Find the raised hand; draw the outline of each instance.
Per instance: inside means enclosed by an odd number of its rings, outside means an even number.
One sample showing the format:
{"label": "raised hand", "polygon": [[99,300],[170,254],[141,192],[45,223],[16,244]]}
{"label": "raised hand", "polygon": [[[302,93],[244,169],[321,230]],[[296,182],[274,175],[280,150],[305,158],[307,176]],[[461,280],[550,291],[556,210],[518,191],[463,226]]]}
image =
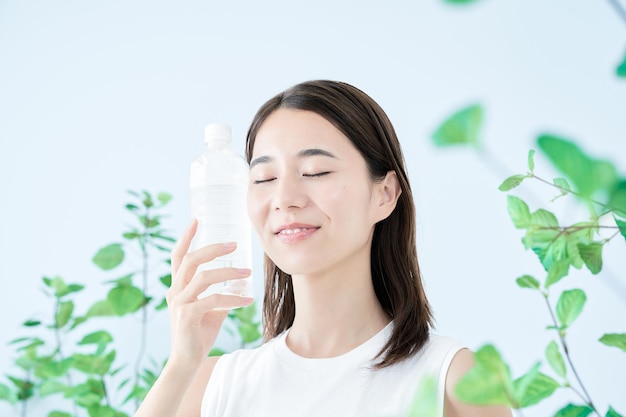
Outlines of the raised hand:
{"label": "raised hand", "polygon": [[249,305],[253,302],[252,298],[220,294],[212,294],[199,300],[197,296],[212,285],[234,279],[240,279],[249,276],[251,272],[249,269],[223,268],[200,272],[196,274],[198,266],[235,250],[236,246],[234,242],[209,245],[188,253],[189,246],[197,228],[195,219],[179,240],[172,252],[172,284],[166,296],[170,313],[172,346],[169,361],[174,361],[181,365],[195,366],[204,360],[215,342],[221,326],[228,313],[228,309]]}

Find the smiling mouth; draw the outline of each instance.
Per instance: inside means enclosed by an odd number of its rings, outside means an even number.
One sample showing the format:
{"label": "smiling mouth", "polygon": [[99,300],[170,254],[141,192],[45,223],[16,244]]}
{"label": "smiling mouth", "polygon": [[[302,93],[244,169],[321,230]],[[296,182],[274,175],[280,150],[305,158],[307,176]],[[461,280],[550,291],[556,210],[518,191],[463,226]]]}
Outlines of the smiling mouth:
{"label": "smiling mouth", "polygon": [[280,241],[287,244],[291,244],[302,241],[307,239],[317,231],[319,227],[312,226],[308,227],[303,225],[294,225],[290,226],[286,226],[274,234]]}
{"label": "smiling mouth", "polygon": [[292,229],[284,229],[280,231],[279,232],[278,234],[286,235],[290,235],[299,233],[304,231],[314,229],[312,228],[294,228]]}

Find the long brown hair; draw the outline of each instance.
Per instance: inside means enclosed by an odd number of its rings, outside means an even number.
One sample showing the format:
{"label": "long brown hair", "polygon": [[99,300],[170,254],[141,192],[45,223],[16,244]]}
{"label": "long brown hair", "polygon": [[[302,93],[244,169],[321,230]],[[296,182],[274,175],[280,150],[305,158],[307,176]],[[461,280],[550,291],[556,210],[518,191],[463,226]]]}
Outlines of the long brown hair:
{"label": "long brown hair", "polygon": [[[382,368],[395,364],[413,355],[427,342],[433,318],[423,287],[417,257],[416,242],[415,209],[401,148],[393,126],[382,108],[364,92],[346,83],[326,80],[318,80],[297,84],[272,98],[260,107],[252,122],[247,135],[246,156],[249,163],[252,156],[256,136],[262,124],[272,112],[280,108],[298,109],[317,113],[334,125],[351,141],[365,159],[372,181],[381,181],[388,171],[395,171],[402,191],[394,211],[385,219],[377,223],[374,230],[371,252],[371,272],[375,293],[383,309],[392,317],[394,324],[391,336],[379,355],[382,360],[375,366]],[[291,276],[279,269],[269,257],[265,254],[265,288],[263,310],[265,340],[269,340],[292,326],[295,315],[295,303]]]}

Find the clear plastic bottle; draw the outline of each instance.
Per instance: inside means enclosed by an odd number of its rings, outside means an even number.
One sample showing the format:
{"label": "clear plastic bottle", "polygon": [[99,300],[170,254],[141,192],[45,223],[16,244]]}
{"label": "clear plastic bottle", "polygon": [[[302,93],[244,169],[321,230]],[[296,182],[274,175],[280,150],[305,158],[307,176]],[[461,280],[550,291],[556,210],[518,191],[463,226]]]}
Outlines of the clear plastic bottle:
{"label": "clear plastic bottle", "polygon": [[[198,220],[198,228],[189,250],[195,250],[212,243],[237,242],[237,249],[233,252],[202,265],[198,271],[227,267],[244,268],[251,268],[252,261],[251,246],[251,229],[246,207],[249,167],[244,158],[232,149],[232,133],[229,125],[218,123],[207,125],[205,132],[206,150],[190,165],[190,176],[191,215]],[[198,297],[202,298],[212,293],[234,294],[244,296],[252,296],[252,276],[213,285]]]}

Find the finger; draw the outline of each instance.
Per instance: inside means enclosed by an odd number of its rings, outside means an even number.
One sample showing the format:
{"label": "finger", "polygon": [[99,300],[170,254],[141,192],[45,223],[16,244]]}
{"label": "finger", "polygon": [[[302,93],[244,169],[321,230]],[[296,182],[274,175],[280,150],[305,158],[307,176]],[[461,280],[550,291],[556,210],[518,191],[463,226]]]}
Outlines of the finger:
{"label": "finger", "polygon": [[181,263],[184,256],[188,251],[191,242],[195,234],[197,229],[198,223],[197,219],[194,218],[191,223],[184,232],[177,242],[171,253],[172,271],[172,277],[174,277]]}
{"label": "finger", "polygon": [[220,256],[222,256],[232,252],[236,249],[236,243],[232,242],[227,243],[222,243],[207,245],[195,251],[189,252],[184,255],[175,277],[172,278],[172,286],[175,290],[180,291],[189,283],[195,274],[197,269],[200,265],[211,261]]}
{"label": "finger", "polygon": [[197,312],[204,312],[212,310],[227,310],[247,306],[253,303],[254,299],[251,297],[244,297],[235,295],[221,294],[213,294],[199,300],[193,304]]}
{"label": "finger", "polygon": [[204,271],[194,276],[190,283],[186,287],[181,294],[181,298],[187,301],[191,301],[197,299],[198,295],[205,291],[212,285],[227,281],[245,278],[251,276],[251,270],[246,268],[236,269],[238,268],[221,268]]}

